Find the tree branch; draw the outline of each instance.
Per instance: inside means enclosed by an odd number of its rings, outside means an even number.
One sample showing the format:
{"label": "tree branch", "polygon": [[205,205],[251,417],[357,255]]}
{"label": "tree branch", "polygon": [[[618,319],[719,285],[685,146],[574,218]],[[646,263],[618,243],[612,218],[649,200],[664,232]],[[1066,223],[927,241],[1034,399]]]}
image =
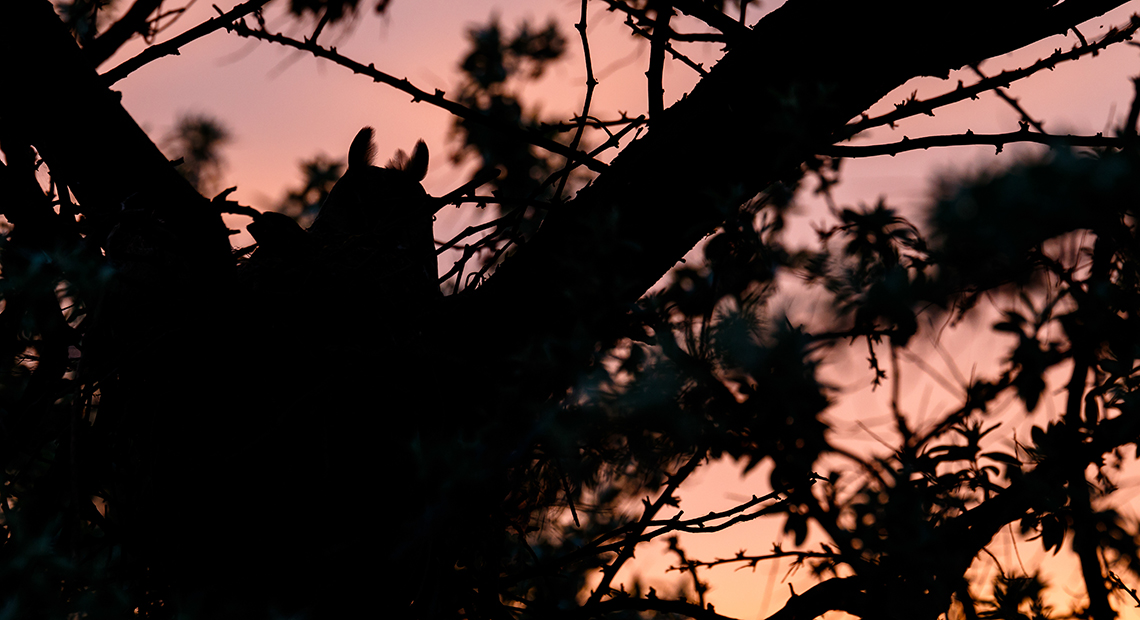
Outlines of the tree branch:
{"label": "tree branch", "polygon": [[604,568],[602,579],[591,595],[587,607],[591,603],[597,603],[604,596],[610,593],[610,584],[626,561],[632,558],[642,532],[649,527],[656,513],[665,505],[673,501],[673,494],[679,486],[696,468],[700,462],[706,458],[706,454],[702,451],[694,455],[675,473],[671,476],[668,484],[659,495],[658,499],[651,504],[645,500],[645,509],[637,524],[633,526],[631,532],[632,536],[623,539],[622,546],[617,558],[609,565]]}
{"label": "tree branch", "polygon": [[[172,226],[183,243],[179,250],[188,254],[184,258],[204,272],[226,269],[230,262],[230,245],[219,215],[203,207],[207,202],[185,181],[121,105],[118,94],[109,91],[59,19],[50,2],[42,0],[19,0],[10,6],[8,19],[0,21],[0,81],[6,88],[0,99],[0,118],[5,123],[18,123],[54,174],[59,174],[73,191],[91,225],[92,238],[102,243],[128,197],[135,208],[152,207]],[[86,114],[77,117],[71,102],[83,100]],[[49,96],[45,93],[58,93],[60,83],[68,85],[68,97]],[[99,118],[99,123],[88,123],[87,118]]]}
{"label": "tree branch", "polygon": [[[626,24],[634,34],[648,40],[655,49],[662,49],[678,60],[691,68],[703,77],[707,76],[708,72],[701,64],[694,61],[678,51],[668,41],[674,38],[671,31],[666,27],[665,31],[669,36],[662,35],[660,40],[655,39],[657,30],[653,27],[639,27],[638,22],[653,24],[657,21],[649,18],[644,10],[632,8],[619,0],[604,0],[610,6],[610,10],[619,10],[627,14]],[[653,58],[651,55],[651,66],[647,76],[651,82],[649,88],[653,90]],[[651,100],[650,105],[650,113],[653,105]]]}
{"label": "tree branch", "polygon": [[862,120],[847,125],[835,135],[836,142],[842,141],[858,133],[877,126],[892,125],[902,119],[922,114],[933,115],[933,110],[968,99],[975,99],[980,94],[1031,76],[1045,69],[1053,70],[1057,64],[1078,59],[1087,55],[1095,55],[1112,44],[1129,41],[1140,26],[1140,16],[1132,15],[1128,24],[1112,28],[1100,39],[1089,45],[1075,46],[1067,53],[1058,49],[1050,56],[1024,68],[1004,71],[966,87],[960,82],[956,90],[925,100],[909,100],[897,105],[895,111],[872,118],[864,116]]}
{"label": "tree branch", "polygon": [[105,31],[84,47],[84,51],[95,67],[104,62],[135,34],[144,34],[150,29],[149,15],[161,6],[162,0],[136,0],[126,12],[113,24]]}
{"label": "tree branch", "polygon": [[650,41],[651,45],[649,66],[646,73],[648,93],[647,92],[649,117],[651,122],[658,118],[664,107],[663,69],[664,65],[665,50],[668,45],[670,34],[669,23],[674,11],[667,0],[657,0],[655,7],[655,17]]}
{"label": "tree branch", "polygon": [[[1027,123],[1038,132],[1045,133],[1043,124],[1032,117],[1020,104],[1020,102],[1013,98],[1001,87],[996,87],[991,91],[996,95],[1020,115],[1021,121]],[[977,64],[971,66],[971,68],[977,76],[983,80],[987,78],[981,71]]]}
{"label": "tree branch", "polygon": [[892,143],[861,146],[857,145],[834,145],[820,149],[819,154],[835,157],[871,157],[887,155],[893,156],[905,152],[939,147],[956,146],[994,146],[999,154],[1006,144],[1025,142],[1037,143],[1053,147],[1065,145],[1074,147],[1113,148],[1120,148],[1136,142],[1126,138],[1104,136],[1099,133],[1093,136],[1043,134],[1023,130],[999,134],[975,134],[969,131],[963,134],[927,136],[913,139],[904,136],[902,140]]}
{"label": "tree branch", "polygon": [[614,120],[601,120],[593,117],[584,119],[579,117],[573,118],[570,122],[546,123],[540,124],[540,129],[561,132],[572,131],[576,131],[580,124],[590,127],[604,130],[610,127],[617,126],[623,126],[633,123],[644,123],[645,119],[640,117],[636,119],[627,117],[623,113],[622,118]]}
{"label": "tree branch", "polygon": [[704,22],[713,28],[719,30],[727,37],[730,44],[734,41],[748,36],[750,29],[722,12],[712,8],[708,5],[696,0],[674,0],[673,4],[675,8],[688,15]]}
{"label": "tree branch", "polygon": [[673,571],[688,570],[692,568],[711,568],[717,566],[729,564],[742,563],[749,567],[755,568],[762,561],[791,557],[801,561],[812,558],[840,561],[843,557],[839,554],[831,552],[793,551],[778,550],[768,554],[758,555],[748,555],[742,550],[731,558],[716,558],[710,561],[690,560],[683,566],[670,566],[665,572]]}
{"label": "tree branch", "polygon": [[[702,78],[707,76],[708,72],[701,63],[697,63],[685,55],[681,53],[666,40],[661,44],[661,48],[670,54],[674,59],[678,60],[698,73]],[[632,17],[628,17],[625,24],[629,26],[633,33],[646,39],[653,43],[653,34],[647,29],[639,27],[634,21]]]}
{"label": "tree branch", "polygon": [[[594,90],[598,83],[594,75],[587,31],[587,0],[582,0],[579,22],[575,24],[575,28],[579,33],[582,42],[584,61],[586,73],[586,91],[583,103],[583,111],[579,116],[576,130],[569,147],[572,150],[577,150],[589,118],[592,99]],[[570,163],[560,172],[563,176],[555,193],[555,201],[560,201],[570,174]]]}
{"label": "tree branch", "polygon": [[179,49],[185,45],[222,28],[228,28],[232,22],[258,10],[270,0],[249,0],[226,12],[208,20],[165,42],[151,46],[101,75],[105,83],[108,87],[139,68],[153,61],[166,56],[179,54]]}
{"label": "tree branch", "polygon": [[[914,76],[938,74],[1015,49],[1121,5],[1125,0],[1071,0],[1058,7],[1033,11],[996,10],[973,3],[952,5],[941,20],[918,22],[903,0],[878,0],[872,4],[791,0],[763,18],[738,45],[734,45],[689,95],[665,110],[647,134],[630,144],[572,202],[550,214],[530,241],[497,268],[492,278],[454,306],[450,327],[457,338],[474,339],[470,346],[504,353],[491,358],[505,360],[503,368],[485,368],[487,385],[500,375],[517,376],[539,399],[563,389],[572,372],[595,353],[589,338],[567,338],[567,333],[590,334],[605,342],[617,337],[625,310],[697,243],[745,201],[799,167],[811,155],[828,150],[848,121]],[[540,355],[530,344],[546,337],[552,344]],[[533,351],[534,357],[518,356],[505,351]],[[515,308],[506,316],[486,308]],[[814,25],[805,35],[803,23]]]}
{"label": "tree branch", "polygon": [[829,611],[842,611],[867,619],[876,602],[867,600],[868,596],[863,587],[863,579],[857,576],[828,579],[816,585],[799,595],[794,594],[782,608],[768,617],[767,620],[813,620]]}
{"label": "tree branch", "polygon": [[252,38],[305,51],[316,57],[329,60],[356,73],[365,75],[377,82],[389,85],[412,96],[414,102],[422,101],[443,109],[458,117],[481,124],[519,140],[539,147],[578,163],[598,172],[607,169],[607,165],[580,151],[571,149],[560,143],[525,130],[518,126],[502,124],[457,102],[448,100],[440,90],[429,93],[411,84],[406,78],[400,79],[375,68],[373,64],[365,65],[339,54],[335,48],[325,48],[308,40],[300,41],[283,35],[252,29],[240,21],[225,28],[241,37]]}
{"label": "tree branch", "polygon": [[705,607],[683,600],[672,600],[653,598],[617,597],[604,601],[589,603],[580,607],[572,609],[560,618],[587,618],[600,617],[613,612],[626,611],[659,612],[665,614],[674,614],[699,620],[736,620],[733,618],[716,613],[711,606]]}

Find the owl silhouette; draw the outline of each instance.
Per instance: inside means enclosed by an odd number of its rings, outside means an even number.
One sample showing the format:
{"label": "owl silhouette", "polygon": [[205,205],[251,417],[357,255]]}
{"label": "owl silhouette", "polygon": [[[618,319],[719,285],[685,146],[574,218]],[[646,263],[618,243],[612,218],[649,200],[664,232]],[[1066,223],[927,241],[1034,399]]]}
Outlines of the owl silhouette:
{"label": "owl silhouette", "polygon": [[348,260],[355,261],[356,266],[374,272],[391,292],[401,290],[416,295],[439,296],[438,275],[433,227],[434,202],[420,183],[426,174],[428,163],[428,148],[422,140],[416,144],[410,156],[399,150],[384,168],[372,164],[375,151],[372,127],[365,127],[358,132],[349,149],[347,170],[328,195],[309,230],[322,246],[342,249]]}

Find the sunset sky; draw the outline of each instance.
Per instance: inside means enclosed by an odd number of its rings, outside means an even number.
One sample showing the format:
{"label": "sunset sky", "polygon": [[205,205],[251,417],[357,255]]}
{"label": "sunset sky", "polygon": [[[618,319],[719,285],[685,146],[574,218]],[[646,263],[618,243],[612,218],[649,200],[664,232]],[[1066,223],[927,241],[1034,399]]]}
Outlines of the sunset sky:
{"label": "sunset sky", "polygon": [[[217,117],[234,137],[224,150],[227,163],[224,186],[237,185],[236,200],[260,210],[272,209],[301,178],[298,163],[319,153],[343,158],[354,135],[364,125],[374,126],[380,161],[398,148],[408,149],[422,137],[433,154],[424,187],[437,196],[464,183],[473,166],[453,163],[450,114],[322,60],[220,31],[185,47],[180,55],[159,59],[117,83],[125,106],[161,147],[181,113],[201,113]],[[524,99],[549,120],[565,120],[581,109],[585,78],[580,41],[573,27],[581,7],[576,0],[393,0],[386,14],[378,17],[367,4],[352,26],[326,29],[320,42],[426,90],[453,91],[459,82],[458,63],[468,48],[467,31],[495,16],[509,33],[525,19],[535,26],[554,18],[568,42],[566,56],[536,84],[526,87]],[[1119,44],[1102,53],[1013,84],[1009,92],[1052,133],[1110,133],[1124,121],[1134,92],[1130,78],[1140,74],[1140,49]],[[837,196],[843,205],[872,204],[881,196],[918,220],[935,179],[1014,163],[1040,147],[1012,147],[996,157],[992,146],[934,150],[846,162]],[[589,13],[590,44],[599,83],[592,114],[604,118],[645,113],[648,43],[631,36],[622,15],[606,11],[603,2],[591,2]],[[870,392],[864,352],[836,356],[830,371],[837,384],[846,387],[833,414],[834,428],[862,451],[882,450],[876,434],[890,435],[882,416],[885,391]],[[880,129],[855,143],[875,143],[942,133],[998,133],[1018,130],[1017,114],[993,94],[905,122],[896,129]],[[719,612],[744,619],[763,617],[788,597],[788,585],[782,583],[787,564],[750,570],[715,569],[711,599]],[[701,514],[768,491],[765,471],[740,481],[735,464],[723,464],[701,473],[684,494],[687,512]],[[933,344],[919,342],[914,351],[947,375],[993,373],[1000,365],[993,336],[968,326],[948,335],[940,345],[954,357],[958,370],[950,370]],[[912,365],[904,365],[903,405],[919,415],[932,415],[954,404],[956,398]],[[695,556],[730,555],[744,546],[757,553],[769,549],[780,523],[744,527],[718,542],[692,541]],[[921,99],[978,79],[969,69],[952,74],[949,81],[927,78],[908,83],[877,104],[871,113],[885,111],[917,90]],[[1071,32],[982,65],[987,74],[1024,65],[1079,42]],[[992,548],[1007,568],[1021,560],[1028,567],[1043,558],[1038,543],[1022,543],[1015,554],[1007,536]],[[436,227],[436,239],[445,239],[482,216],[474,207],[444,210]],[[666,105],[695,86],[700,76],[677,62],[666,68]],[[794,235],[804,242],[811,241],[809,224],[828,221],[820,200],[805,194]],[[310,34],[314,24],[290,20],[276,2],[266,12],[268,28],[300,38]],[[1080,29],[1090,41],[1140,8],[1138,0]],[[159,38],[166,39],[215,14],[207,2],[198,2]],[[1033,421],[1012,407],[1002,415],[1005,450]],[[722,53],[716,44],[692,44],[682,49],[709,67]],[[1079,579],[1062,563],[1051,572],[1070,595],[1080,591]],[[133,42],[101,68],[103,72],[142,49],[142,42]],[[750,9],[750,23],[779,5],[773,0]],[[801,592],[812,580],[804,570],[789,580]],[[811,314],[808,305],[787,301],[788,314]],[[700,23],[683,18],[676,29],[693,33]],[[656,560],[644,557],[646,571]],[[1134,485],[1120,491],[1134,496]],[[246,223],[234,217],[232,227]]]}

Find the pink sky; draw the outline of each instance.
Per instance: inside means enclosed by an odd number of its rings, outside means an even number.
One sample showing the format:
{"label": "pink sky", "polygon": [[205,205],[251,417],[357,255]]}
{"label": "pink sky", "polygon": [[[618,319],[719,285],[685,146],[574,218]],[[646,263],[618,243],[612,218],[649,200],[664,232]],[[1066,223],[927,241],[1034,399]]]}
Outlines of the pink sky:
{"label": "pink sky", "polygon": [[[224,185],[238,185],[237,200],[260,210],[271,209],[300,178],[297,163],[318,153],[340,158],[361,126],[375,126],[380,160],[398,148],[409,149],[417,139],[425,138],[433,154],[425,187],[437,196],[465,182],[468,169],[451,164],[450,114],[335,66],[285,49],[219,32],[183,48],[181,55],[157,60],[118,83],[126,107],[160,145],[181,112],[207,113],[221,119],[235,138],[225,151],[228,164]],[[525,93],[551,119],[565,119],[581,108],[585,77],[578,35],[573,29],[580,8],[577,1],[393,0],[386,16],[377,17],[367,8],[350,31],[327,30],[320,38],[346,55],[427,89],[454,90],[459,80],[456,65],[467,49],[466,30],[496,14],[508,32],[525,18],[536,24],[555,16],[569,43],[565,59]],[[1140,73],[1138,49],[1121,44],[1093,58],[1063,65],[1013,86],[1010,92],[1051,131],[1091,134],[1114,129],[1125,117],[1133,95],[1130,77]],[[881,194],[913,216],[925,201],[935,174],[958,174],[1013,162],[1028,149],[1010,148],[997,157],[992,147],[963,147],[846,162],[838,197],[843,204],[874,203]],[[602,3],[591,3],[589,20],[594,64],[601,82],[595,95],[594,115],[610,119],[622,110],[633,116],[645,112],[646,44],[630,37],[620,15],[606,12]],[[1017,114],[991,94],[980,99],[906,121],[898,129],[873,131],[871,143],[971,129],[976,133],[1016,131]],[[883,411],[885,389],[871,394],[862,351],[839,357],[830,367],[836,383],[853,386],[832,414],[838,435],[861,451],[881,449],[870,432],[890,433],[876,416],[862,417],[868,429],[854,426],[856,411]],[[762,567],[755,572],[716,568],[710,599],[721,613],[744,619],[765,616],[787,597],[784,570]],[[769,490],[763,473],[740,481],[735,466],[728,463],[702,473],[684,492],[687,513],[700,514]],[[942,342],[966,374],[996,371],[992,335],[961,329]],[[730,555],[743,546],[756,553],[769,549],[779,523],[751,525],[713,542],[693,540],[691,550],[701,557]],[[920,415],[932,415],[955,403],[956,395],[946,393],[912,366],[905,366],[904,406]],[[884,111],[917,89],[920,97],[938,94],[975,78],[965,70],[949,80],[917,79],[888,96],[872,110]],[[988,73],[1027,64],[1059,47],[1067,49],[1077,42],[1071,33],[982,65]],[[667,102],[677,99],[697,82],[697,73],[677,63],[667,67]],[[481,215],[472,207],[442,211],[436,238],[446,238]],[[1138,0],[1081,29],[1090,41],[1140,8]],[[272,5],[267,14],[269,26],[299,38],[311,32],[312,24],[297,25]],[[214,13],[208,4],[199,2],[160,39],[179,33]],[[810,242],[806,223],[825,221],[827,214],[818,201],[807,199],[797,237]],[[1015,431],[1023,437],[1031,420],[1011,409],[1001,440],[1007,448]],[[686,50],[708,67],[719,57],[719,45],[692,45]],[[1018,549],[1027,566],[1040,557],[1039,545],[1024,542]],[[1011,547],[1008,540],[994,544],[994,553],[1009,567]],[[142,49],[139,42],[125,47],[104,70]],[[803,572],[791,580],[801,592],[812,580]],[[917,352],[939,363],[931,345],[918,345]],[[1055,571],[1061,584],[1073,578],[1062,563]],[[647,557],[637,570],[647,570],[657,562]],[[770,0],[753,17],[778,5]],[[792,314],[811,310],[792,304]]]}

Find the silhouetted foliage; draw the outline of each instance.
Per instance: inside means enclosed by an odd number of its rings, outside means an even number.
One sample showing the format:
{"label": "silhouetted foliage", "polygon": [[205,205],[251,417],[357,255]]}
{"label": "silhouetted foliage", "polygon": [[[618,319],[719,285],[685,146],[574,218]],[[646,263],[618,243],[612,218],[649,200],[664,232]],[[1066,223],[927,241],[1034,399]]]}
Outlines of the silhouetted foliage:
{"label": "silhouetted foliage", "polygon": [[187,114],[179,118],[174,129],[167,139],[173,159],[180,159],[178,170],[196,190],[205,195],[211,195],[216,191],[220,180],[223,162],[220,148],[231,139],[230,133],[217,120],[204,115]]}
{"label": "silhouetted foliage", "polygon": [[317,156],[312,159],[303,161],[300,165],[304,181],[302,186],[298,189],[289,190],[278,210],[290,215],[304,226],[311,224],[330,191],[342,174],[345,166],[343,161],[330,159],[324,156]]}
{"label": "silhouetted foliage", "polygon": [[531,201],[551,199],[551,189],[543,184],[554,170],[554,158],[532,147],[520,148],[518,142],[494,129],[495,125],[519,126],[528,131],[554,137],[555,133],[545,128],[535,113],[526,111],[517,90],[528,81],[541,77],[548,64],[561,58],[567,43],[553,21],[537,32],[525,21],[520,24],[514,36],[506,35],[496,18],[484,26],[471,29],[468,34],[472,49],[459,65],[466,79],[460,87],[459,102],[491,119],[493,126],[461,118],[455,121],[455,130],[463,143],[454,156],[458,162],[469,156],[478,157],[484,167],[500,167],[504,172],[494,183],[498,196],[506,202],[504,212],[516,208],[525,209]]}
{"label": "silhouetted foliage", "polygon": [[[46,2],[17,0],[0,26],[0,84],[0,143],[0,208],[12,226],[0,244],[0,517],[0,617],[297,618],[726,618],[712,606],[709,570],[779,561],[807,568],[819,582],[787,599],[770,620],[810,619],[835,610],[875,620],[1113,618],[1140,576],[1137,525],[1114,495],[1140,442],[1140,265],[1137,261],[1138,101],[1115,136],[1052,136],[1031,118],[1012,134],[915,138],[925,144],[1047,142],[1049,152],[999,171],[945,183],[922,221],[909,221],[885,199],[872,206],[839,206],[829,198],[845,157],[903,152],[914,145],[837,145],[866,128],[900,121],[1128,40],[1140,18],[1026,68],[903,104],[882,117],[860,116],[883,95],[913,77],[958,69],[1076,26],[1122,3],[1079,0],[992,7],[946,6],[941,19],[915,28],[911,4],[790,1],[749,28],[742,23],[749,2],[608,2],[649,45],[647,118],[590,111],[594,80],[589,60],[582,114],[561,124],[538,122],[513,85],[537,78],[568,46],[554,25],[505,37],[496,22],[473,30],[458,100],[427,92],[316,43],[323,26],[353,14],[355,3],[291,4],[291,11],[319,19],[304,41],[269,31],[255,1],[200,26],[300,48],[452,111],[466,151],[501,172],[494,197],[476,193],[494,177],[484,171],[441,198],[423,190],[429,150],[423,142],[377,167],[371,129],[363,128],[345,151],[347,164],[315,158],[281,213],[235,204],[228,189],[210,199],[227,131],[207,118],[186,118],[177,131],[177,168],[146,137],[91,68],[130,37],[97,27],[97,9],[70,4],[62,20]],[[943,323],[974,321],[992,340],[1000,371],[942,380],[957,402],[951,409],[918,417],[899,400],[900,360],[918,357]],[[865,347],[872,384],[892,392],[884,411],[854,413],[860,423],[886,414],[882,450],[852,450],[828,413],[844,394],[825,379],[824,364],[850,346]],[[1079,564],[1084,595],[1072,609],[1058,609],[1037,569],[1003,567],[987,548],[1003,532]],[[716,459],[766,473],[767,485],[749,499],[715,512],[688,509],[683,483]],[[687,541],[763,517],[779,521],[785,536],[723,558],[697,558]],[[432,221],[440,207],[468,202],[504,204],[503,213],[437,247]],[[833,208],[810,247],[793,247],[785,220],[813,184]],[[629,564],[654,541],[665,542],[678,576],[666,591],[629,575]],[[698,87],[667,109],[660,85],[667,56],[702,72]],[[1036,416],[1028,436],[1003,435],[994,415],[1011,401]],[[719,65],[707,71],[673,47],[682,41],[729,47]],[[256,247],[231,249],[221,213],[248,215]],[[152,37],[160,8],[137,2],[127,32]],[[805,320],[777,300],[791,294],[813,299],[819,311]],[[82,133],[63,121],[76,99],[92,107]],[[464,247],[454,269],[438,275],[436,253]],[[560,195],[579,166],[592,180],[569,197]],[[75,90],[72,97],[36,97],[61,83]],[[625,140],[621,153],[605,165],[595,157]],[[588,43],[586,2],[575,30]],[[981,565],[1000,569],[993,580],[978,576]],[[699,241],[694,260],[674,266]]]}

